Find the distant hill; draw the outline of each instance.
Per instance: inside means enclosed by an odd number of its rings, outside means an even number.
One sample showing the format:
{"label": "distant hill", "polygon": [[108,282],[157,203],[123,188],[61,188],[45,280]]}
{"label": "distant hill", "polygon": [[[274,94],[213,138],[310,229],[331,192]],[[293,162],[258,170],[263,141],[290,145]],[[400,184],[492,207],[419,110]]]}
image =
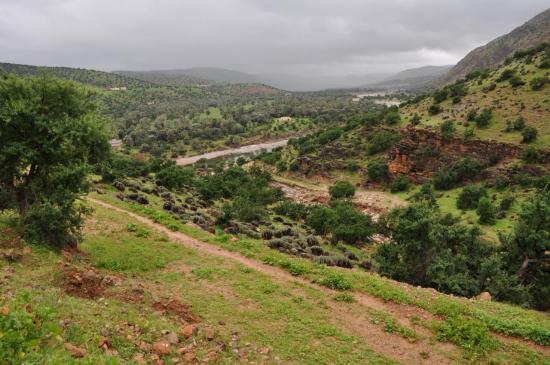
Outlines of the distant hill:
{"label": "distant hill", "polygon": [[550,42],[550,8],[534,17],[523,25],[515,29],[511,32],[494,40],[483,46],[476,48],[467,55],[445,75],[438,80],[439,85],[454,81],[465,76],[469,73],[475,70],[488,69],[493,69],[505,60],[505,58],[511,56],[516,50],[531,48],[545,42]]}
{"label": "distant hill", "polygon": [[81,83],[103,88],[122,87],[132,88],[139,87],[150,86],[148,82],[125,76],[106,72],[79,68],[59,67],[36,66],[7,63],[0,63],[0,72],[11,73],[21,76],[36,76],[44,74],[50,75],[72,80]]}
{"label": "distant hill", "polygon": [[441,66],[426,66],[404,70],[384,80],[367,86],[372,87],[387,89],[395,89],[416,90],[428,87],[443,75],[447,73],[453,66],[451,65],[445,65]]}
{"label": "distant hill", "polygon": [[181,75],[186,75],[198,79],[206,80],[212,82],[217,82],[237,84],[246,83],[260,83],[260,81],[253,75],[238,71],[221,68],[211,67],[194,67],[196,68],[191,68],[179,70],[163,71],[162,72],[168,75],[172,75],[176,76]]}
{"label": "distant hill", "polygon": [[181,86],[196,85],[200,85],[212,83],[212,81],[197,77],[192,76],[184,73],[184,70],[155,70],[151,71],[115,71],[112,73],[144,81],[155,84],[164,85]]}

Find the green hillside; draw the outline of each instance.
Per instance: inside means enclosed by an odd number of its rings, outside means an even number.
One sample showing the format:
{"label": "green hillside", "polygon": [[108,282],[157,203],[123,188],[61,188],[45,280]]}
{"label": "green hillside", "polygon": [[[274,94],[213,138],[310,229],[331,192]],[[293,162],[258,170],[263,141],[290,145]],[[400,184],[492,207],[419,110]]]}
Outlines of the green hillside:
{"label": "green hillside", "polygon": [[[522,134],[523,128],[514,127],[514,123],[521,118],[526,126],[536,128],[538,133],[533,145],[546,148],[550,147],[550,47],[542,46],[527,52],[520,52],[493,71],[474,72],[468,75],[465,79],[437,90],[427,97],[420,97],[402,106],[400,112],[402,119],[401,126],[418,122],[416,115],[421,118],[417,128],[438,128],[443,121],[453,120],[458,133],[463,134],[465,130],[472,128],[473,138],[488,139],[518,144],[523,140]],[[491,110],[487,123],[476,123],[475,112],[478,116],[485,110]]]}

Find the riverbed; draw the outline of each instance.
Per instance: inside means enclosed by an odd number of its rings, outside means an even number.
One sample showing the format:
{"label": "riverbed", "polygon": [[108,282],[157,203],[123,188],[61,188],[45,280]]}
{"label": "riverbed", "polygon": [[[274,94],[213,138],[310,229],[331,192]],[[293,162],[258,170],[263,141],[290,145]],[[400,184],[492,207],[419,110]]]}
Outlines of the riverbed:
{"label": "riverbed", "polygon": [[217,158],[225,156],[240,155],[253,153],[258,152],[262,150],[270,151],[278,147],[284,146],[288,143],[288,139],[267,142],[242,146],[237,148],[228,149],[215,151],[206,153],[199,155],[194,156],[186,157],[181,156],[176,159],[176,164],[182,166],[191,165],[202,159],[208,160]]}

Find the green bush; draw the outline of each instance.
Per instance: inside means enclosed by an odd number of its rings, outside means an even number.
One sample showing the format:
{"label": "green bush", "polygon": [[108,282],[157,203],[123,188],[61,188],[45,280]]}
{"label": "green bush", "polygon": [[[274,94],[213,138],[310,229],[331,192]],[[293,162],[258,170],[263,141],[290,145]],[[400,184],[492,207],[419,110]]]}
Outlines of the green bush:
{"label": "green bush", "polygon": [[524,81],[518,76],[516,75],[509,79],[509,81],[510,85],[514,88],[516,88],[525,85],[525,81]]}
{"label": "green bush", "polygon": [[425,202],[432,205],[436,204],[436,198],[433,189],[432,185],[428,183],[424,183],[426,184],[423,184],[418,192],[411,196],[411,200],[415,202]]}
{"label": "green bush", "polygon": [[480,199],[487,196],[487,191],[485,187],[478,185],[466,185],[462,190],[459,195],[457,199],[457,208],[464,210],[469,209],[473,209],[477,208]]}
{"label": "green bush", "polygon": [[451,342],[464,349],[472,354],[482,355],[494,350],[498,347],[498,342],[492,336],[487,326],[480,321],[462,316],[449,318],[445,321],[435,326],[438,340]]}
{"label": "green bush", "polygon": [[428,113],[431,115],[436,115],[442,112],[443,110],[441,106],[437,104],[432,104],[428,109]]}
{"label": "green bush", "polygon": [[386,131],[378,131],[368,136],[368,141],[369,143],[367,147],[367,153],[370,155],[385,151],[391,148],[399,138],[397,134]]}
{"label": "green bush", "polygon": [[309,208],[304,205],[305,204],[300,203],[296,203],[288,200],[284,200],[284,201],[275,206],[273,209],[274,212],[280,215],[286,216],[294,220],[306,219],[309,213]]}
{"label": "green bush", "polygon": [[547,77],[535,77],[530,81],[530,85],[532,90],[535,91],[541,90],[546,84],[550,82],[550,79]]}
{"label": "green bush", "polygon": [[492,109],[488,108],[485,108],[482,112],[477,115],[475,119],[476,124],[479,128],[483,128],[487,127],[490,123],[492,119]]}
{"label": "green bush", "polygon": [[443,167],[438,170],[434,175],[433,180],[434,187],[439,190],[448,190],[453,188],[457,182],[457,174],[451,168],[447,168]]}
{"label": "green bush", "polygon": [[536,163],[538,160],[539,153],[538,149],[532,146],[529,146],[522,151],[521,155],[521,159],[526,162],[529,163]]}
{"label": "green bush", "polygon": [[526,125],[525,119],[521,116],[520,115],[513,123],[513,129],[516,130],[523,130]]}
{"label": "green bush", "polygon": [[373,181],[382,181],[386,179],[388,174],[388,167],[386,163],[384,161],[380,160],[374,160],[370,162],[369,161],[367,168],[367,174],[369,179]]}
{"label": "green bush", "polygon": [[479,224],[491,225],[495,223],[496,213],[496,209],[493,203],[490,199],[484,197],[479,200],[478,205],[476,211],[479,217]]}
{"label": "green bush", "polygon": [[502,71],[498,79],[497,78],[497,82],[501,82],[512,79],[516,74],[516,71],[512,69],[506,69]]}
{"label": "green bush", "polygon": [[410,187],[410,178],[406,175],[399,175],[391,182],[390,187],[390,191],[393,193],[408,191]]}
{"label": "green bush", "polygon": [[193,169],[189,168],[182,168],[178,166],[174,165],[170,165],[160,170],[156,175],[156,179],[158,184],[167,188],[168,189],[178,189],[186,185],[191,185],[193,180],[194,174]]}
{"label": "green bush", "polygon": [[452,138],[455,131],[454,121],[452,120],[445,120],[440,126],[440,130],[441,140],[444,144],[450,142]]}
{"label": "green bush", "polygon": [[332,200],[335,200],[347,198],[352,198],[355,194],[356,189],[354,185],[347,181],[338,181],[333,185],[329,187],[329,192]]}
{"label": "green bush", "polygon": [[326,274],[323,278],[319,280],[319,284],[335,290],[348,290],[352,288],[351,283],[340,273],[331,272]]}
{"label": "green bush", "polygon": [[526,126],[521,133],[523,138],[522,139],[522,143],[526,143],[527,144],[532,142],[536,139],[538,134],[538,130],[534,127]]}

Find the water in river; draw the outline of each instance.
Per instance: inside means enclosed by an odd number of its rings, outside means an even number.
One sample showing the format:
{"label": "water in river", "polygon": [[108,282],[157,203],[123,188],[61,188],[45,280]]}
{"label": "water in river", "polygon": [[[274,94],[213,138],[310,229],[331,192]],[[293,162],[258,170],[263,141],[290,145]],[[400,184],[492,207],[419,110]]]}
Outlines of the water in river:
{"label": "water in river", "polygon": [[176,163],[181,166],[189,165],[193,164],[202,159],[207,159],[207,160],[221,157],[225,156],[247,154],[257,152],[263,150],[271,151],[272,149],[286,145],[289,139],[280,140],[256,144],[247,145],[236,148],[216,151],[207,153],[200,155],[189,157],[179,157],[176,159]]}

